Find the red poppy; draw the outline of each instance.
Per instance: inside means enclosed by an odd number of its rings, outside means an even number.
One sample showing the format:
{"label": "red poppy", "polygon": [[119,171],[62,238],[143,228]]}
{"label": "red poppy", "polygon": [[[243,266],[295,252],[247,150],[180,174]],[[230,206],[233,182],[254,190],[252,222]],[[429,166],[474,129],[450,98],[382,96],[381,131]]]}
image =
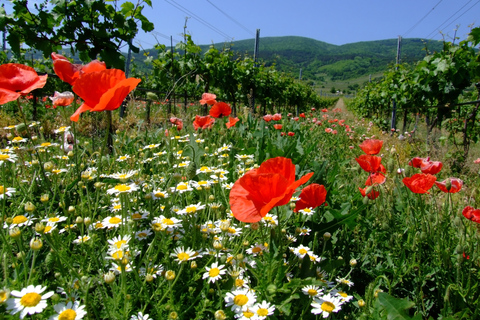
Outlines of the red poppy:
{"label": "red poppy", "polygon": [[293,136],[296,134],[293,132],[288,132],[288,136]]}
{"label": "red poppy", "polygon": [[295,121],[298,121],[299,119],[299,117],[298,117],[291,118]]}
{"label": "red poppy", "polygon": [[296,202],[295,210],[293,211],[297,212],[300,210],[307,208],[315,208],[321,206],[325,202],[326,198],[327,192],[324,186],[319,184],[313,183],[304,188],[301,192],[299,196],[300,200]]}
{"label": "red poppy", "polygon": [[368,140],[364,140],[359,146],[367,155],[375,155],[379,153],[383,145],[383,141],[382,140],[370,139],[366,139]]}
{"label": "red poppy", "polygon": [[415,157],[407,164],[415,168],[419,168],[423,165],[427,164],[430,160],[430,157],[424,158]]}
{"label": "red poppy", "polygon": [[169,120],[170,122],[176,126],[178,132],[179,131],[183,128],[183,120],[179,118],[175,117],[171,117]]}
{"label": "red poppy", "polygon": [[374,172],[376,173],[371,173],[367,179],[365,185],[368,186],[372,185],[377,184],[377,185],[382,184],[386,181],[386,178],[383,173],[379,172]]}
{"label": "red poppy", "polygon": [[203,93],[202,95],[202,99],[200,100],[200,104],[204,104],[213,105],[216,103],[216,96],[215,94],[207,93]]}
{"label": "red poppy", "polygon": [[321,112],[328,112],[328,109],[324,108],[326,109],[322,109]]}
{"label": "red poppy", "polygon": [[480,209],[476,209],[470,206],[468,206],[463,209],[462,213],[464,217],[474,222],[480,223]]}
{"label": "red poppy", "polygon": [[304,113],[300,113],[299,116],[300,117],[305,118],[306,117]]}
{"label": "red poppy", "polygon": [[325,131],[326,133],[330,133],[334,130],[330,128],[326,128]]}
{"label": "red poppy", "polygon": [[239,120],[239,118],[237,117],[234,118],[229,116],[229,122],[226,123],[226,127],[229,128],[233,127]]}
{"label": "red poppy", "polygon": [[420,167],[421,172],[427,174],[432,174],[432,175],[436,174],[440,172],[443,166],[442,162],[436,161],[430,161],[426,163],[423,163]]}
{"label": "red poppy", "polygon": [[250,170],[243,176],[237,180],[230,191],[230,204],[231,210],[236,218],[241,221],[251,223],[260,221],[273,207],[280,206],[287,204],[295,191],[298,187],[308,181],[313,174],[312,172],[295,181],[295,166],[290,159],[282,157],[276,157],[268,160],[261,164],[258,169]]}
{"label": "red poppy", "polygon": [[269,114],[268,114],[264,116],[263,117],[264,121],[269,122],[273,119],[273,116]]}
{"label": "red poppy", "polygon": [[224,102],[216,102],[212,107],[209,112],[210,116],[214,117],[215,118],[219,118],[223,116],[228,116],[230,115],[232,111],[230,105]]}
{"label": "red poppy", "polygon": [[21,96],[25,96],[35,89],[42,88],[45,86],[48,75],[38,76],[37,72],[31,67],[25,65],[13,63],[9,63],[7,64],[0,65],[0,105],[16,100]]}
{"label": "red poppy", "polygon": [[74,97],[73,93],[68,91],[60,93],[56,91],[55,92],[53,97],[49,97],[52,102],[54,107],[61,106],[68,106],[73,102],[74,98]]}
{"label": "red poppy", "polygon": [[282,115],[278,113],[277,113],[273,115],[272,118],[273,121],[280,121],[282,117]]}
{"label": "red poppy", "polygon": [[437,180],[435,183],[440,190],[446,193],[456,193],[460,191],[463,185],[463,181],[461,179],[455,178],[449,178],[450,182],[450,190],[447,189],[447,179],[441,182],[437,182]]}
{"label": "red poppy", "polygon": [[193,125],[195,130],[198,130],[199,128],[204,129],[212,127],[215,122],[215,119],[207,115],[208,116],[202,116],[196,115]]}
{"label": "red poppy", "polygon": [[87,64],[88,65],[74,64],[72,63],[65,57],[56,53],[52,53],[51,57],[53,61],[53,67],[55,72],[61,80],[70,84],[70,85],[74,85],[77,79],[82,75],[93,72],[97,71],[101,71],[106,69],[105,63],[98,60],[94,60]]}
{"label": "red poppy", "polygon": [[97,111],[114,110],[118,108],[129,93],[136,88],[141,79],[131,78],[126,79],[125,74],[122,70],[112,69],[93,72],[83,75],[77,79],[72,89],[80,97],[85,101],[70,118],[73,121],[78,121],[80,114],[86,111]]}
{"label": "red poppy", "polygon": [[283,125],[281,124],[274,124],[273,127],[277,130],[281,130],[283,127]]}
{"label": "red poppy", "polygon": [[362,196],[363,197],[367,196],[368,198],[372,200],[376,199],[379,195],[380,193],[374,189],[372,188],[370,192],[367,195],[366,193],[368,188],[369,188],[368,186],[364,188],[363,189],[359,187],[360,188],[358,188]]}
{"label": "red poppy", "polygon": [[355,159],[362,169],[368,172],[373,173],[380,171],[383,171],[382,168],[381,162],[382,158],[378,156],[368,155],[362,155]]}
{"label": "red poppy", "polygon": [[436,181],[436,177],[430,174],[426,174],[422,173],[420,174],[416,174],[411,177],[405,177],[402,181],[411,191],[415,193],[422,194],[429,193],[428,190],[431,189],[435,182]]}

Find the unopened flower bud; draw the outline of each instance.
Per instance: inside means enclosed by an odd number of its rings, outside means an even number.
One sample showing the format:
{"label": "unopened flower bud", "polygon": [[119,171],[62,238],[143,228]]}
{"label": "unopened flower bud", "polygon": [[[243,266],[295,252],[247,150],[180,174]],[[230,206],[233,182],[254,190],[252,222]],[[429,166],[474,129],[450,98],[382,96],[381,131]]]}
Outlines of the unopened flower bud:
{"label": "unopened flower bud", "polygon": [[358,306],[361,308],[363,308],[366,304],[364,300],[363,299],[359,299],[361,300],[358,300]]}
{"label": "unopened flower bud", "polygon": [[41,239],[33,238],[32,239],[30,242],[30,248],[35,251],[36,251],[40,250],[43,246],[43,243]]}
{"label": "unopened flower bud", "polygon": [[78,216],[75,221],[76,224],[82,224],[84,221],[84,219],[80,216]]}
{"label": "unopened flower bud", "polygon": [[357,260],[355,259],[351,259],[350,262],[349,261],[351,267],[355,267],[357,264]]}
{"label": "unopened flower bud", "polygon": [[215,319],[218,320],[223,320],[227,319],[225,312],[222,310],[217,310],[214,315]]}
{"label": "unopened flower bud", "polygon": [[111,284],[114,280],[115,282],[115,273],[112,271],[110,271],[103,275],[104,280],[107,284]]}
{"label": "unopened flower bud", "polygon": [[165,276],[166,280],[171,281],[175,279],[176,275],[175,271],[173,270],[168,270],[165,272]]}
{"label": "unopened flower bud", "polygon": [[447,191],[450,191],[452,186],[451,179],[449,178],[447,178],[445,182],[445,184]]}
{"label": "unopened flower bud", "polygon": [[148,273],[145,278],[146,281],[148,282],[152,282],[154,279],[153,275]]}
{"label": "unopened flower bud", "polygon": [[44,170],[48,172],[50,172],[54,169],[54,165],[53,163],[49,161],[49,162],[44,163]]}
{"label": "unopened flower bud", "polygon": [[331,238],[331,234],[329,232],[325,232],[323,236],[324,240],[326,240],[326,241],[330,239]]}
{"label": "unopened flower bud", "polygon": [[74,213],[75,211],[76,210],[74,206],[69,206],[68,211],[70,213]]}
{"label": "unopened flower bud", "polygon": [[44,203],[49,201],[49,194],[43,194],[40,199],[41,202]]}
{"label": "unopened flower bud", "polygon": [[27,202],[24,207],[25,211],[30,213],[31,212],[35,211],[36,208],[35,205],[30,202]]}
{"label": "unopened flower bud", "polygon": [[69,151],[67,154],[68,157],[71,158],[74,156],[74,152],[73,151]]}
{"label": "unopened flower bud", "polygon": [[21,231],[19,227],[13,227],[15,228],[9,229],[9,233],[10,237],[12,237],[14,239],[18,239],[21,235]]}
{"label": "unopened flower bud", "polygon": [[45,229],[45,225],[41,222],[35,224],[35,228],[34,228],[37,233],[42,234],[43,234],[43,233]]}

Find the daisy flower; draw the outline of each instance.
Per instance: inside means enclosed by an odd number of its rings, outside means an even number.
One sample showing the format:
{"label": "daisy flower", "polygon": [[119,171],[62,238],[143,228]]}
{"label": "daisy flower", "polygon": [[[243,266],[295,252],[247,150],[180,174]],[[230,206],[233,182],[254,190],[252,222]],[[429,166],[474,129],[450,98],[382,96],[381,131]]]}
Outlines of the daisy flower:
{"label": "daisy flower", "polygon": [[[47,223],[44,230],[43,230],[42,234],[51,234],[53,230],[55,230],[57,226],[57,224],[55,223]],[[39,234],[38,232],[37,234]]]}
{"label": "daisy flower", "polygon": [[143,219],[147,219],[149,215],[149,212],[145,211],[136,211],[138,212],[134,212],[131,216],[131,219],[135,221],[141,220]]}
{"label": "daisy flower", "polygon": [[55,215],[57,216],[47,217],[41,220],[42,222],[51,223],[49,224],[54,224],[68,220],[66,219],[68,218],[63,216],[59,216]]}
{"label": "daisy flower", "polygon": [[190,163],[190,161],[185,161],[183,162],[182,162],[178,164],[173,165],[173,168],[177,168],[188,167]]}
{"label": "daisy flower", "polygon": [[202,166],[202,167],[196,170],[197,175],[198,174],[203,173],[210,173],[214,171],[214,169],[207,166]]}
{"label": "daisy flower", "polygon": [[131,316],[130,320],[150,320],[153,319],[149,317],[149,314],[143,314],[142,312],[138,312],[138,313]]}
{"label": "daisy flower", "polygon": [[212,181],[208,180],[200,180],[202,181],[194,182],[193,183],[193,187],[197,189],[200,188],[206,188],[210,187],[213,183]]}
{"label": "daisy flower", "polygon": [[13,196],[11,195],[16,192],[16,190],[15,188],[11,188],[5,187],[1,185],[0,186],[0,199],[2,199],[6,196],[9,197]]}
{"label": "daisy flower", "polygon": [[12,315],[16,314],[20,312],[20,319],[23,319],[27,314],[31,315],[37,313],[41,313],[47,306],[47,299],[51,297],[55,293],[51,291],[45,294],[41,295],[46,289],[46,287],[30,285],[20,291],[14,290],[10,294],[15,298],[11,298],[7,300],[7,310],[9,310]]}
{"label": "daisy flower", "polygon": [[316,296],[311,304],[312,308],[311,312],[317,315],[321,314],[323,318],[327,318],[332,312],[337,312],[341,310],[341,306],[343,303],[341,302],[339,297],[334,297],[329,294],[325,295],[320,298]]}
{"label": "daisy flower", "polygon": [[35,146],[35,148],[45,148],[57,146],[59,145],[58,143],[44,142],[39,145]]}
{"label": "daisy flower", "polygon": [[139,275],[144,276],[145,276],[148,274],[152,275],[154,279],[155,278],[158,276],[161,276],[164,270],[164,267],[161,265],[154,265],[154,266],[146,268],[145,267],[141,267],[139,271]]}
{"label": "daisy flower", "polygon": [[203,279],[208,279],[208,282],[212,282],[213,283],[218,280],[222,278],[220,277],[225,274],[227,270],[223,269],[226,266],[222,265],[219,266],[217,262],[215,262],[210,266],[212,267],[206,267],[206,271],[208,271],[203,274]]}
{"label": "daisy flower", "polygon": [[172,231],[180,227],[182,221],[174,217],[168,218],[162,215],[159,216],[152,221],[152,225],[162,231],[166,229],[171,232]]}
{"label": "daisy flower", "polygon": [[248,286],[250,282],[249,278],[242,273],[241,272],[234,280],[234,286],[237,288],[249,288],[249,286]]}
{"label": "daisy flower", "polygon": [[54,310],[58,313],[57,314],[53,316],[48,320],[62,320],[66,319],[71,320],[78,320],[83,318],[87,313],[88,312],[84,311],[85,306],[84,305],[80,306],[80,302],[78,301],[74,301],[76,302],[68,302],[67,304],[63,303],[60,303],[54,306]]}
{"label": "daisy flower", "polygon": [[178,247],[174,249],[174,253],[171,253],[170,256],[175,257],[175,261],[179,261],[178,262],[180,265],[183,261],[184,262],[195,259],[196,253],[196,252],[189,248],[188,247],[185,251],[184,247]]}
{"label": "daisy flower", "polygon": [[350,296],[346,293],[342,291],[337,291],[336,290],[332,291],[336,297],[340,297],[342,303],[343,302],[348,302],[353,299],[353,296]]}
{"label": "daisy flower", "polygon": [[65,131],[69,131],[70,127],[71,126],[63,126],[59,128],[54,130],[54,133],[58,134],[59,133],[64,133]]}
{"label": "daisy flower", "polygon": [[323,289],[318,286],[312,285],[308,285],[302,288],[302,292],[306,295],[307,295],[311,298],[312,298],[319,295],[321,292],[322,294]]}
{"label": "daisy flower", "polygon": [[166,191],[163,191],[159,189],[152,191],[152,198],[155,200],[159,199],[163,199],[168,198],[169,195],[168,194]]}
{"label": "daisy flower", "polygon": [[17,160],[17,156],[15,154],[1,153],[0,154],[0,165],[2,165],[5,161],[9,161],[13,163]]}
{"label": "daisy flower", "polygon": [[9,143],[13,143],[11,144],[18,143],[23,143],[28,141],[27,138],[23,138],[18,136],[16,137],[14,137],[11,142],[10,140]]}
{"label": "daisy flower", "polygon": [[130,183],[132,184],[119,184],[117,185],[113,188],[107,190],[107,193],[110,194],[115,194],[115,195],[123,193],[130,193],[138,190],[138,186],[134,183]]}
{"label": "daisy flower", "polygon": [[[122,268],[121,266],[116,264],[117,263],[112,262],[112,268],[111,266],[110,271],[113,271],[116,275],[121,274],[122,270]],[[130,265],[131,264],[128,264],[124,266],[125,272],[131,272],[133,270]]]}
{"label": "daisy flower", "polygon": [[131,178],[135,176],[137,174],[137,170],[130,170],[130,171],[118,173],[115,173],[108,176],[111,178],[116,179],[122,181],[126,181]]}
{"label": "daisy flower", "polygon": [[347,285],[348,287],[352,287],[354,284],[354,283],[347,279],[343,278],[338,278],[336,279],[337,283]]}
{"label": "daisy flower", "polygon": [[268,248],[265,246],[258,243],[246,250],[246,253],[250,254],[254,256],[256,256],[260,254],[263,254],[264,251],[268,252]]}
{"label": "daisy flower", "polygon": [[33,224],[33,220],[35,220],[35,218],[33,218],[28,215],[18,215],[14,217],[12,222],[9,227],[5,221],[4,226],[4,228],[9,228],[11,229],[17,227],[29,226]]}
{"label": "daisy flower", "polygon": [[299,235],[310,235],[311,230],[312,229],[308,228],[304,227],[306,228],[301,228],[300,231]]}
{"label": "daisy flower", "polygon": [[152,231],[148,229],[144,229],[146,230],[141,230],[136,232],[135,234],[135,238],[138,240],[146,240],[146,238],[152,234]]}
{"label": "daisy flower", "polygon": [[247,309],[238,313],[234,315],[235,318],[239,320],[256,320],[259,318],[257,318],[255,313],[252,309],[248,308]]}
{"label": "daisy flower", "polygon": [[119,227],[122,223],[122,217],[118,215],[114,215],[116,216],[108,216],[102,221],[102,225],[106,228],[114,228]]}
{"label": "daisy flower", "polygon": [[225,190],[230,190],[233,186],[233,184],[231,183],[222,183],[222,188],[227,189]]}
{"label": "daisy flower", "polygon": [[275,215],[273,215],[269,213],[267,215],[262,218],[261,222],[267,226],[272,227],[274,227],[278,225],[278,217]]}
{"label": "daisy flower", "polygon": [[293,247],[289,247],[292,253],[293,252],[298,258],[303,259],[307,254],[309,255],[314,253],[310,250],[310,248],[303,245],[299,245],[299,246],[295,248]]}
{"label": "daisy flower", "polygon": [[87,235],[83,236],[80,236],[71,243],[76,244],[81,244],[88,241],[89,239],[90,241],[90,237]]}
{"label": "daisy flower", "polygon": [[189,183],[183,182],[179,182],[179,183],[176,187],[172,187],[171,190],[171,192],[176,192],[183,193],[189,191],[193,191],[193,189],[190,185]]}
{"label": "daisy flower", "polygon": [[128,155],[121,156],[115,160],[118,162],[123,162],[129,159],[130,157],[131,159],[130,155],[126,154]]}
{"label": "daisy flower", "polygon": [[217,152],[220,153],[225,151],[229,151],[231,149],[232,145],[230,144],[226,145],[228,144],[223,144],[223,146],[217,149]]}
{"label": "daisy flower", "polygon": [[313,208],[305,208],[301,210],[299,210],[299,213],[301,213],[307,216],[313,216],[313,215],[315,211],[313,210],[311,209]]}
{"label": "daisy flower", "polygon": [[224,299],[226,307],[231,307],[231,310],[235,313],[239,313],[247,310],[254,305],[256,301],[256,297],[253,291],[249,289],[242,288],[238,289],[226,293],[226,297]]}
{"label": "daisy flower", "polygon": [[273,314],[275,310],[275,306],[265,300],[260,303],[255,304],[251,309],[258,317],[258,319],[264,319],[268,316]]}
{"label": "daisy flower", "polygon": [[112,248],[119,249],[123,246],[121,245],[128,247],[128,243],[131,239],[131,236],[127,235],[123,236],[119,236],[115,237],[112,239],[108,240],[108,242]]}
{"label": "daisy flower", "polygon": [[203,210],[206,206],[207,205],[202,205],[199,201],[199,203],[193,205],[189,205],[182,210],[181,210],[177,212],[179,215],[184,215],[188,214],[192,215],[196,213],[198,211]]}
{"label": "daisy flower", "polygon": [[242,161],[245,161],[249,159],[253,159],[254,157],[254,155],[246,155],[248,154],[241,155],[237,154],[236,156],[235,154],[235,158]]}
{"label": "daisy flower", "polygon": [[144,150],[149,149],[153,149],[158,147],[159,146],[161,145],[159,144],[151,144],[146,146],[142,149]]}

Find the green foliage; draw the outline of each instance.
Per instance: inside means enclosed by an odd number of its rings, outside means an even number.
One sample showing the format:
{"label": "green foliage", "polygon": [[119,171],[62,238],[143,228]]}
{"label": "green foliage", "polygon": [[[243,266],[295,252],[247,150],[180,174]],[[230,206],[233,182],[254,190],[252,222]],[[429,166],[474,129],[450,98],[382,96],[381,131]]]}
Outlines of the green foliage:
{"label": "green foliage", "polygon": [[0,8],[0,28],[8,32],[7,40],[13,52],[19,56],[21,52],[22,44],[43,52],[45,57],[49,57],[52,52],[60,52],[65,47],[70,47],[72,53],[78,53],[81,60],[85,62],[95,59],[99,56],[105,61],[108,66],[123,69],[124,65],[124,58],[120,51],[124,43],[128,44],[132,50],[138,52],[138,48],[132,44],[132,40],[139,31],[137,23],[141,23],[141,29],[147,32],[153,30],[153,25],[142,13],[144,2],[151,7],[151,1],[140,1],[135,4],[128,1],[118,6],[117,0],[110,4],[103,0],[92,1],[88,0],[71,0],[63,1],[57,0],[45,1],[33,4],[27,0],[12,0],[13,13],[7,14],[4,8]]}

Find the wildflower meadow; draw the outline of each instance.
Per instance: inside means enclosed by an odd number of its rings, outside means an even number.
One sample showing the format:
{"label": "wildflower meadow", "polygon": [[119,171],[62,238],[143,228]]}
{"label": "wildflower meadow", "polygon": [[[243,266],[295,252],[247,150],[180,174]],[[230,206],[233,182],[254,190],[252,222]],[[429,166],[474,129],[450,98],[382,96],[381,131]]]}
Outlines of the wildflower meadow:
{"label": "wildflower meadow", "polygon": [[[478,242],[480,217],[478,169],[454,174],[447,161],[418,139],[398,139],[398,133],[383,132],[367,119],[353,116],[339,98],[321,98],[321,107],[304,105],[301,111],[272,107],[264,114],[243,105],[235,109],[214,94],[205,92],[185,108],[158,102],[150,107],[152,124],[143,123],[148,105],[132,95],[141,81],[95,60],[85,65],[72,64],[68,59],[54,52],[51,57],[55,74],[72,88],[69,92],[56,92],[43,100],[44,116],[33,122],[31,92],[44,86],[48,78],[27,65],[12,63],[0,65],[0,112],[1,116],[0,167],[1,247],[0,319],[448,319],[480,319]],[[117,111],[126,98],[127,117],[120,118]]]}

